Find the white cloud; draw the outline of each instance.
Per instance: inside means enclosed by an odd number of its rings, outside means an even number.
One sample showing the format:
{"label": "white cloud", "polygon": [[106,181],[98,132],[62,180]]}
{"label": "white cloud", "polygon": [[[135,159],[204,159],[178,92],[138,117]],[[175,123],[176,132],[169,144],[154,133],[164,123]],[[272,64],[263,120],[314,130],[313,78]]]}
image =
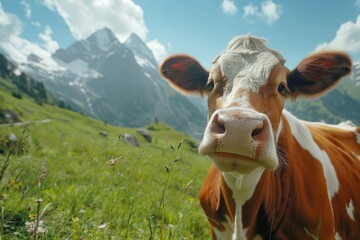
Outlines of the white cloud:
{"label": "white cloud", "polygon": [[51,53],[53,53],[59,48],[59,44],[55,41],[53,40],[51,34],[52,36],[52,30],[48,24],[45,28],[44,32],[39,34],[40,40],[41,38],[44,42],[44,45],[45,49]]}
{"label": "white cloud", "polygon": [[[142,9],[131,0],[92,0],[91,2],[86,0],[79,0],[75,1],[69,0],[42,0],[47,7],[57,12],[65,21],[73,35],[77,39],[84,39],[100,28],[106,27],[110,28],[122,43],[133,32],[135,33],[146,42],[148,30],[145,24]],[[18,63],[26,61],[28,55],[32,53],[37,55],[47,61],[51,64],[51,54],[60,46],[52,37],[52,30],[48,25],[43,32],[38,35],[43,42],[41,46],[33,43],[21,37],[22,27],[22,21],[15,15],[4,12],[0,2],[0,47]],[[157,39],[155,39],[147,42],[153,52],[156,59],[159,60],[166,54],[166,47],[161,44]],[[32,25],[36,26],[40,26],[39,22],[33,22]]]}
{"label": "white cloud", "polygon": [[256,16],[260,14],[259,10],[257,9],[259,8],[251,4],[250,4],[244,7],[244,17],[251,16]]}
{"label": "white cloud", "polygon": [[8,42],[10,39],[12,35],[18,35],[21,33],[22,29],[22,24],[18,17],[16,15],[5,13],[3,9],[1,2],[0,4],[0,43]]}
{"label": "white cloud", "polygon": [[282,6],[277,4],[276,4],[270,0],[269,0],[262,3],[262,13],[265,18],[266,22],[270,25],[279,19],[282,12]]}
{"label": "white cloud", "polygon": [[50,65],[52,63],[50,58],[51,54],[39,46],[30,42],[27,40],[20,37],[22,30],[22,23],[20,19],[16,16],[12,14],[4,12],[4,11],[2,6],[0,2],[0,48],[17,63],[25,62],[29,54],[33,53],[42,58],[47,60]]}
{"label": "white cloud", "polygon": [[131,0],[94,0],[90,1],[86,0],[79,0],[75,1],[71,0],[43,0],[43,3],[49,8],[58,12],[68,26],[73,36],[77,39],[83,39],[87,37],[97,30],[106,27],[110,28],[119,39],[121,41],[125,41],[131,33],[135,33],[145,41],[148,31],[144,21],[143,11],[141,7],[137,5]]}
{"label": "white cloud", "polygon": [[149,41],[146,43],[147,45],[151,50],[152,51],[155,58],[158,62],[161,62],[167,54],[167,51],[163,44],[162,44],[156,39],[152,39],[154,40]]}
{"label": "white cloud", "polygon": [[243,17],[247,19],[250,19],[251,17],[255,17],[263,19],[269,26],[279,19],[282,13],[282,6],[273,2],[272,0],[267,0],[261,3],[261,9],[258,7],[254,5],[250,4],[244,7],[244,12]]}
{"label": "white cloud", "polygon": [[236,14],[238,10],[237,9],[236,5],[235,5],[234,1],[230,0],[223,0],[221,7],[223,12],[226,14],[232,15]]}
{"label": "white cloud", "polygon": [[349,21],[342,24],[337,31],[334,39],[333,39],[329,42],[325,42],[318,45],[315,50],[334,49],[336,49],[346,51],[353,54],[357,54],[360,53],[360,16],[359,14],[355,22]]}
{"label": "white cloud", "polygon": [[29,4],[24,0],[22,0],[21,3],[24,7],[25,12],[25,16],[28,18],[32,17],[31,16],[31,9],[30,4]]}
{"label": "white cloud", "polygon": [[[79,0],[75,1],[71,0],[42,0],[44,5],[50,9],[58,12],[68,26],[75,39],[79,40],[87,37],[97,30],[101,28],[107,27],[112,30],[119,40],[123,42],[133,33],[137,34],[143,41],[147,41],[148,28],[146,26],[144,19],[144,14],[142,8],[131,0],[94,0],[90,1],[86,0]],[[147,42],[153,53],[157,60],[162,54],[166,53],[166,49],[157,39]]]}

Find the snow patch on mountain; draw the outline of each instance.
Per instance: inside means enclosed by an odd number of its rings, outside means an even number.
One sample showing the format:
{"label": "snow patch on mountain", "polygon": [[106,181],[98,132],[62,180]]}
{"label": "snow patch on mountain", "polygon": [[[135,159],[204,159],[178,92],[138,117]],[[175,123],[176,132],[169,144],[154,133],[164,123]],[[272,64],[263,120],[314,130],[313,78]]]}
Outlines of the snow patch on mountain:
{"label": "snow patch on mountain", "polygon": [[89,63],[81,59],[77,59],[68,63],[63,62],[60,60],[56,60],[58,64],[66,69],[72,73],[80,77],[85,78],[91,78],[96,79],[102,77],[102,76],[100,73],[93,69],[89,68]]}
{"label": "snow patch on mountain", "polygon": [[66,71],[66,68],[63,67],[58,64],[54,59],[50,57],[42,58],[34,54],[30,54],[28,57],[27,62],[24,63],[20,63],[20,69],[25,71],[29,69],[29,68],[36,69],[40,69],[44,72],[49,73]]}
{"label": "snow patch on mountain", "polygon": [[135,56],[135,58],[138,64],[143,67],[148,68],[157,69],[158,65],[151,51],[145,43],[135,34],[131,34],[128,39],[124,42],[124,45],[130,49],[131,49]]}
{"label": "snow patch on mountain", "polygon": [[145,58],[143,58],[137,55],[135,55],[135,58],[138,64],[143,67],[146,68],[151,68],[156,70],[157,68],[152,62]]}
{"label": "snow patch on mountain", "polygon": [[356,86],[360,86],[360,61],[356,61],[358,62],[353,62],[353,67],[352,71],[351,80],[354,81]]}

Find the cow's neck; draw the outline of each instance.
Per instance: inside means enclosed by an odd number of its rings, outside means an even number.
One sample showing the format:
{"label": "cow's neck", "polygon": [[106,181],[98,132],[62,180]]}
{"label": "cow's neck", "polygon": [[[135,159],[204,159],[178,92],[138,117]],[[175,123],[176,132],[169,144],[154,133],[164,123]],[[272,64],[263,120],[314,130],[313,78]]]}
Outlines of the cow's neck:
{"label": "cow's neck", "polygon": [[[286,160],[280,159],[280,165],[277,171],[271,172],[262,168],[257,169],[250,174],[245,175],[233,173],[222,173],[225,183],[230,190],[229,194],[232,194],[233,204],[226,204],[234,207],[231,218],[234,224],[232,240],[246,239],[246,232],[249,231],[254,233],[259,232],[260,229],[248,229],[249,226],[254,226],[254,228],[258,228],[256,222],[259,217],[266,218],[267,222],[277,225],[277,223],[283,213],[280,213],[276,210],[284,203],[281,203],[281,199],[286,199],[286,196],[278,196],[289,191],[287,191],[288,186],[281,181],[281,175],[290,174],[286,169],[286,166],[282,166]],[[280,149],[286,149],[286,144],[285,139],[282,133],[287,131],[288,125],[285,120],[280,125],[282,129],[278,132],[276,137],[277,141],[277,147]],[[270,234],[276,226],[263,226],[265,234]],[[285,152],[280,152],[279,155],[284,156]],[[276,214],[277,217],[274,222],[272,220]],[[230,195],[224,198],[229,200]]]}
{"label": "cow's neck", "polygon": [[263,172],[263,169],[258,169],[250,174],[245,175],[233,173],[223,173],[223,175],[225,182],[232,192],[232,197],[234,201],[235,205],[233,220],[234,222],[234,227],[232,239],[235,240],[246,239],[245,233],[246,234],[245,230],[243,226],[242,216],[243,212],[242,213],[242,208],[245,202],[249,200],[253,195],[260,178]]}

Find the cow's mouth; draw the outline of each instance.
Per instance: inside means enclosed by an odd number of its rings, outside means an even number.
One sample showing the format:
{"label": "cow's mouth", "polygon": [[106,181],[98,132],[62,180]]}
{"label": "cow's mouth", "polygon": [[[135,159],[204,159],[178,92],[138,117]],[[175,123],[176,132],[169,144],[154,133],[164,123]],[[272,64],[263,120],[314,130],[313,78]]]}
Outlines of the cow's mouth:
{"label": "cow's mouth", "polygon": [[223,152],[213,152],[207,154],[214,162],[219,169],[220,170],[224,172],[233,172],[248,173],[263,165],[262,161],[261,160],[242,155],[238,154]]}

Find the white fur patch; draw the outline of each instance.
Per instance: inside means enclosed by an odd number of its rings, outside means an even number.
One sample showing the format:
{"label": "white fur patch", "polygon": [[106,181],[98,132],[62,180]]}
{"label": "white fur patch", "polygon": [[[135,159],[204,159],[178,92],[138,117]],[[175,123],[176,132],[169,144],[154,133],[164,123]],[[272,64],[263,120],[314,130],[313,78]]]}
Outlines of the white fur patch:
{"label": "white fur patch", "polygon": [[278,142],[279,137],[281,133],[283,126],[283,121],[281,117],[280,120],[277,131],[276,136],[276,142]]}
{"label": "white fur patch", "polygon": [[[286,118],[289,123],[292,134],[303,149],[307,150],[310,154],[322,164],[324,175],[326,182],[329,200],[329,203],[331,207],[332,216],[334,217],[334,213],[332,208],[332,204],[331,200],[339,190],[339,181],[337,177],[335,169],[331,162],[331,161],[327,153],[323,150],[321,150],[314,140],[309,129],[306,126],[303,121],[301,121],[296,118],[291,114],[284,109],[283,114]],[[333,226],[333,231],[335,231],[335,226]]]}
{"label": "white fur patch", "polygon": [[234,38],[229,44],[228,47],[221,55],[217,57],[215,61],[220,67],[222,74],[226,79],[228,92],[230,92],[233,88],[237,89],[241,88],[250,89],[255,92],[258,92],[260,87],[265,84],[274,66],[279,63],[284,64],[285,60],[279,53],[268,48],[265,44],[266,43],[264,39],[253,37],[249,35],[247,36],[242,36]]}
{"label": "white fur patch", "polygon": [[339,233],[337,231],[335,235],[335,240],[342,240],[342,239]]}
{"label": "white fur patch", "polygon": [[216,238],[216,239],[221,240],[232,239],[232,235],[234,231],[234,223],[230,220],[229,216],[225,215],[226,222],[221,222],[221,223],[225,228],[225,230],[223,231],[218,230],[217,228],[213,228]]}
{"label": "white fur patch", "polygon": [[309,129],[306,126],[303,121],[301,121],[296,118],[291,114],[285,110],[283,112],[285,116],[289,123],[292,134],[300,145],[306,150],[316,159],[320,161],[323,167],[324,174],[326,181],[329,198],[331,205],[331,198],[338,192],[339,188],[339,183],[334,166],[332,164],[328,154],[317,145],[314,140]]}
{"label": "white fur patch", "polygon": [[226,77],[227,81],[227,89],[239,89],[243,88],[252,90],[254,92],[258,93],[261,86],[265,84],[269,77],[274,66],[278,64],[279,60],[274,56],[268,52],[256,53],[250,55],[242,53],[235,53],[231,52],[226,54],[219,58],[219,63],[221,67],[222,75]]}
{"label": "white fur patch", "polygon": [[233,193],[233,198],[236,204],[235,215],[235,221],[233,225],[232,234],[231,238],[223,238],[226,239],[239,240],[246,239],[246,229],[243,228],[242,219],[242,207],[245,202],[250,199],[253,194],[262,174],[264,169],[260,168],[255,170],[251,173],[246,175],[235,173],[223,173],[223,178],[224,176],[225,181]]}
{"label": "white fur patch", "polygon": [[350,201],[346,207],[347,213],[349,216],[351,220],[355,221],[354,214],[354,207],[353,202],[351,199]]}

